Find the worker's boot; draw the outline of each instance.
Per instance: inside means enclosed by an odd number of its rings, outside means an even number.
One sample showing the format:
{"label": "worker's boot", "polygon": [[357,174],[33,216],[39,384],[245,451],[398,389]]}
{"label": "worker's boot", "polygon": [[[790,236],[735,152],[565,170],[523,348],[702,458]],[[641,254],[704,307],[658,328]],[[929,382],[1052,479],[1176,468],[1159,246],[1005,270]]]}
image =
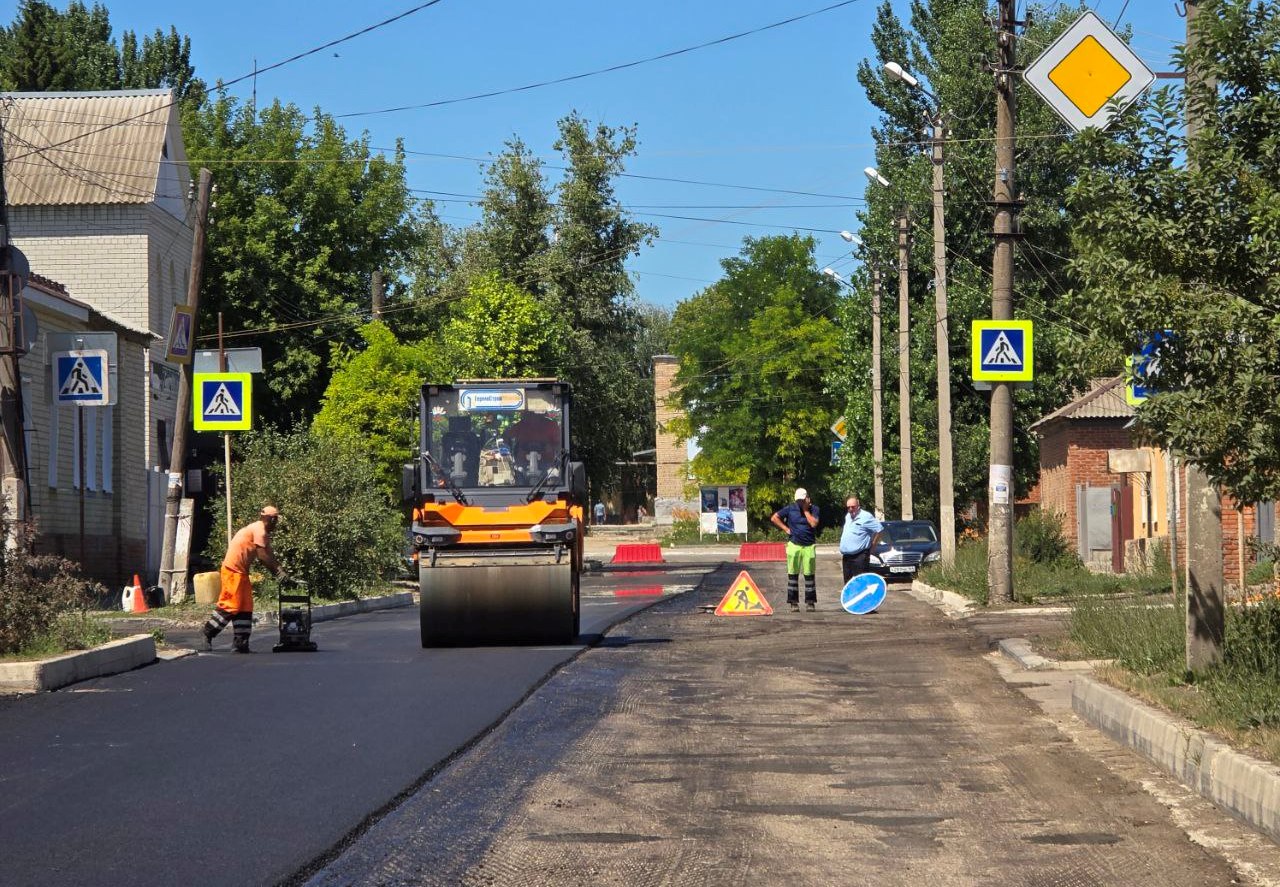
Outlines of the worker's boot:
{"label": "worker's boot", "polygon": [[200,652],[212,652],[212,637],[206,630],[202,629],[199,637],[196,642],[196,650]]}
{"label": "worker's boot", "polygon": [[233,652],[240,654],[251,654],[254,652],[249,646],[247,639],[242,642],[238,639],[233,643]]}

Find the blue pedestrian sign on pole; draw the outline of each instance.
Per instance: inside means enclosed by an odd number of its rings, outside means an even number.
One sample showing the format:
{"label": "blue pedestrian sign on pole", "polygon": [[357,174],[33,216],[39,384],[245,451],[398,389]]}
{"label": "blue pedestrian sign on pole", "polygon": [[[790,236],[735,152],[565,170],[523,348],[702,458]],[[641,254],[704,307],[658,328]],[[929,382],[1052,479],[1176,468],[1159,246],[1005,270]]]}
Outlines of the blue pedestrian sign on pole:
{"label": "blue pedestrian sign on pole", "polygon": [[194,409],[193,426],[196,430],[211,430],[224,432],[251,430],[252,375],[248,373],[198,373],[193,375],[194,389],[193,405]]}
{"label": "blue pedestrian sign on pole", "polygon": [[104,406],[110,404],[109,379],[109,360],[107,351],[96,349],[56,352],[52,356],[55,374],[54,404],[74,404],[82,406]]}
{"label": "blue pedestrian sign on pole", "polygon": [[840,453],[844,444],[844,440],[831,441],[831,464],[834,465],[839,463]]}
{"label": "blue pedestrian sign on pole", "polygon": [[1034,334],[1032,321],[1004,320],[974,320],[971,327],[972,343],[972,380],[988,382],[1028,382],[1034,379]]}
{"label": "blue pedestrian sign on pole", "polygon": [[1142,346],[1140,354],[1126,358],[1126,388],[1125,392],[1126,402],[1132,406],[1140,405],[1156,392],[1154,385],[1160,369],[1160,358],[1158,352],[1161,343],[1173,337],[1172,331],[1155,332]]}
{"label": "blue pedestrian sign on pole", "polygon": [[841,605],[848,612],[855,615],[865,615],[877,609],[884,600],[887,593],[887,582],[880,576],[873,573],[866,573],[853,576],[841,591]]}

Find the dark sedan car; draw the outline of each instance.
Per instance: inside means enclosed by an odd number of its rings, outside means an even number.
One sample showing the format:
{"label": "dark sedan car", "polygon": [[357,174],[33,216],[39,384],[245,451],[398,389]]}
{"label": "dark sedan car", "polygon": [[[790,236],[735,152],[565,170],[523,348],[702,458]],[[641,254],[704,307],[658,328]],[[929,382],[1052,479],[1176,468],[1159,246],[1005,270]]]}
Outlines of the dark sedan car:
{"label": "dark sedan car", "polygon": [[900,521],[884,521],[884,530],[870,558],[870,570],[889,579],[913,579],[921,565],[940,560],[940,544],[935,527],[931,521],[923,520]]}

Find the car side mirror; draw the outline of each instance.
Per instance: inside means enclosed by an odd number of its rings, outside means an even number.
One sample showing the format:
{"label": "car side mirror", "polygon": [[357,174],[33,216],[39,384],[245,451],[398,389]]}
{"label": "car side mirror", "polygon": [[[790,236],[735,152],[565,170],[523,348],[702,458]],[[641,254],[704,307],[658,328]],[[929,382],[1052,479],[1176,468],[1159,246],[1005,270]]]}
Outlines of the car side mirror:
{"label": "car side mirror", "polygon": [[402,468],[401,483],[402,503],[408,503],[414,501],[417,497],[417,466],[413,464],[403,464]]}
{"label": "car side mirror", "polygon": [[588,494],[588,484],[585,463],[581,462],[569,462],[569,490],[571,498],[578,502],[585,502]]}

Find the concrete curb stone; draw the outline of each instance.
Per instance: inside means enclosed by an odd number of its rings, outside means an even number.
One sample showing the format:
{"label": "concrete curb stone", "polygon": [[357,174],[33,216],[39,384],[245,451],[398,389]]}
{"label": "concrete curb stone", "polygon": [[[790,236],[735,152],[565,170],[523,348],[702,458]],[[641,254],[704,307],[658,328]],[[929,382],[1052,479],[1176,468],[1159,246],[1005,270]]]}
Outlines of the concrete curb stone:
{"label": "concrete curb stone", "polygon": [[71,652],[47,659],[24,662],[0,663],[0,692],[38,692],[52,690],[91,678],[128,671],[153,662],[157,659],[155,639],[151,634],[139,634],[113,641],[90,650]]}
{"label": "concrete curb stone", "polygon": [[907,590],[909,594],[918,599],[938,606],[949,618],[956,619],[962,618],[970,614],[976,606],[975,602],[963,596],[948,590],[936,588],[925,583],[918,579],[914,579]]}
{"label": "concrete curb stone", "polygon": [[314,606],[312,610],[312,621],[315,623],[357,614],[414,605],[414,593],[406,591],[385,596]]}

